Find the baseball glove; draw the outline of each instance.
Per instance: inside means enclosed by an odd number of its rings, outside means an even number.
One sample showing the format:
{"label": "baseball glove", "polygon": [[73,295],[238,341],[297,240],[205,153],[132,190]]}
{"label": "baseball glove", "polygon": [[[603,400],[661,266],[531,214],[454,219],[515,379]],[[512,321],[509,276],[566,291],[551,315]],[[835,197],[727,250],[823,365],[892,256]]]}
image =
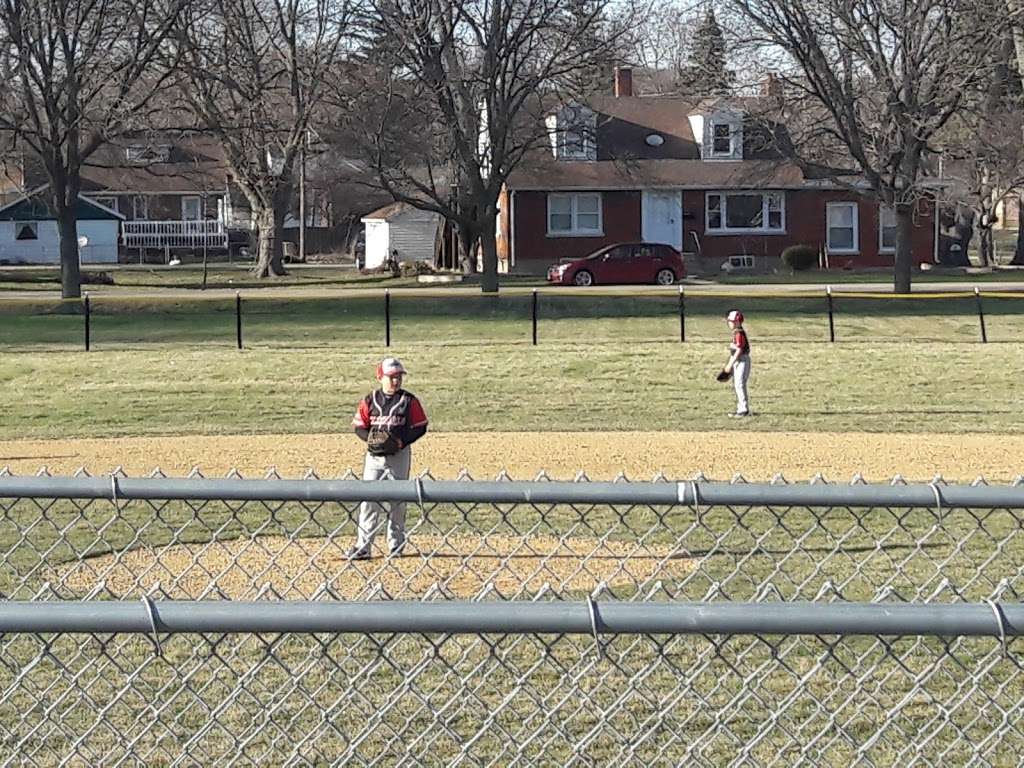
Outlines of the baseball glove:
{"label": "baseball glove", "polygon": [[394,435],[387,431],[379,429],[371,429],[368,435],[367,442],[367,449],[370,454],[375,455],[391,455],[400,451],[400,445],[398,440]]}
{"label": "baseball glove", "polygon": [[716,380],[720,382],[724,382],[729,380],[732,376],[732,371],[722,369],[716,376]]}

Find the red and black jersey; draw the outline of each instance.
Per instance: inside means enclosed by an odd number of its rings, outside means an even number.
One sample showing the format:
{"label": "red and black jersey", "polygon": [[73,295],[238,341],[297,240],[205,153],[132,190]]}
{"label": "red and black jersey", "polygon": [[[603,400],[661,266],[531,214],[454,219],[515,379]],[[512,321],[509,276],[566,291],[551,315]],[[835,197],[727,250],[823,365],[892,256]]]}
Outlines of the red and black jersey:
{"label": "red and black jersey", "polygon": [[421,404],[414,394],[401,389],[390,395],[379,389],[366,396],[358,406],[351,425],[365,440],[365,433],[372,428],[388,432],[401,440],[403,446],[409,445],[425,433],[429,421]]}
{"label": "red and black jersey", "polygon": [[750,355],[750,344],[745,330],[741,328],[736,328],[733,335],[733,340],[730,348],[733,350],[739,350],[741,355]]}

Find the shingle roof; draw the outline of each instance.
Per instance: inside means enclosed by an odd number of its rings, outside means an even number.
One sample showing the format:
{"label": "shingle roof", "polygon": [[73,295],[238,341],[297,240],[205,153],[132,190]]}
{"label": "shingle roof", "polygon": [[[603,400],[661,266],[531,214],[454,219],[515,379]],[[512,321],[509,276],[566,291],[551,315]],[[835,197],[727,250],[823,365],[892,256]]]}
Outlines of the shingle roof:
{"label": "shingle roof", "polygon": [[[147,192],[201,191],[220,192],[226,190],[228,170],[219,142],[215,138],[198,134],[171,137],[153,136],[120,139],[115,143],[104,145],[91,156],[82,170],[84,192],[102,191]],[[126,147],[135,145],[166,145],[170,146],[168,162],[153,162],[145,165],[130,163],[126,158]]]}
{"label": "shingle roof", "polygon": [[796,188],[804,186],[804,176],[796,164],[786,161],[753,160],[747,161],[710,161],[678,159],[586,162],[582,161],[552,161],[546,163],[520,167],[512,173],[508,181],[508,188],[515,190],[546,190],[555,189],[604,190],[654,188],[687,189]]}

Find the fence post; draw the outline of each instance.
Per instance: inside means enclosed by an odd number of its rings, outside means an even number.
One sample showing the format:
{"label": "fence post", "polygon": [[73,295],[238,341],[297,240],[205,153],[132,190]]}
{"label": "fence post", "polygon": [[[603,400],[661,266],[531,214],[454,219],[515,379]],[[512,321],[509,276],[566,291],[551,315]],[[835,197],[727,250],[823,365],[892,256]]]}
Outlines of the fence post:
{"label": "fence post", "polygon": [[386,347],[390,347],[391,339],[391,322],[390,299],[390,294],[389,289],[385,289],[385,341]]}
{"label": "fence post", "polygon": [[987,337],[984,313],[983,310],[983,306],[979,288],[976,286],[974,289],[978,314],[979,318],[982,343],[987,343]]}
{"label": "fence post", "polygon": [[685,299],[683,286],[680,285],[678,295],[679,316],[680,324],[680,342],[686,342],[685,325]]}
{"label": "fence post", "polygon": [[84,296],[84,342],[86,351],[90,351],[91,339],[91,313],[89,293],[85,291]]}
{"label": "fence post", "polygon": [[240,291],[236,291],[236,300],[235,304],[236,314],[236,335],[237,347],[240,351],[243,347],[242,324],[241,299]]}
{"label": "fence post", "polygon": [[835,343],[834,317],[834,310],[832,290],[830,284],[827,288],[827,294],[828,312],[829,326],[830,342]]}
{"label": "fence post", "polygon": [[538,342],[538,293],[535,287],[532,292],[532,343],[535,347]]}

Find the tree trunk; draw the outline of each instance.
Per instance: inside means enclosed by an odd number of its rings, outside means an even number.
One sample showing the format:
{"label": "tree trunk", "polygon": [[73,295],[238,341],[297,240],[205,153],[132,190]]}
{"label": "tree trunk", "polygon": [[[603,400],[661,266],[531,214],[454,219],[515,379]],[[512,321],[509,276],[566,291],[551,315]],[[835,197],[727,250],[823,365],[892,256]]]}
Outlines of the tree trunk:
{"label": "tree trunk", "polygon": [[79,298],[81,294],[81,274],[76,215],[74,205],[70,206],[60,204],[57,211],[61,273],[61,282],[62,298]]}
{"label": "tree trunk", "polygon": [[987,220],[983,217],[982,222],[979,226],[978,232],[979,240],[979,262],[980,266],[989,266],[994,263],[993,242],[993,230],[991,224],[983,223]]}
{"label": "tree trunk", "polygon": [[474,230],[461,224],[459,228],[460,263],[464,274],[468,275],[477,273],[476,246],[479,238]]}
{"label": "tree trunk", "polygon": [[970,262],[968,254],[970,245],[974,234],[974,227],[975,215],[974,211],[962,205],[958,205],[956,210],[955,219],[954,230],[956,238],[959,242],[962,261],[964,266],[969,266]]}
{"label": "tree trunk", "polygon": [[[1018,232],[1015,249],[1014,256],[1010,264],[1018,266],[1024,265],[1024,221],[1021,220],[1021,213],[1024,213],[1022,209],[1018,214]],[[1024,197],[1023,195],[1019,204],[1020,208],[1024,208]]]}
{"label": "tree trunk", "polygon": [[283,266],[283,235],[285,214],[283,209],[265,208],[255,212],[258,229],[258,252],[257,261],[252,273],[259,278],[283,276],[287,274]]}
{"label": "tree trunk", "polygon": [[896,245],[894,267],[894,293],[911,293],[912,264],[913,262],[912,243],[914,227],[912,205],[903,203],[895,205],[896,231]]}
{"label": "tree trunk", "polygon": [[483,258],[481,284],[482,293],[497,293],[499,289],[497,248],[495,231],[496,225],[496,212],[488,208],[482,223],[482,232],[480,240],[482,248]]}

